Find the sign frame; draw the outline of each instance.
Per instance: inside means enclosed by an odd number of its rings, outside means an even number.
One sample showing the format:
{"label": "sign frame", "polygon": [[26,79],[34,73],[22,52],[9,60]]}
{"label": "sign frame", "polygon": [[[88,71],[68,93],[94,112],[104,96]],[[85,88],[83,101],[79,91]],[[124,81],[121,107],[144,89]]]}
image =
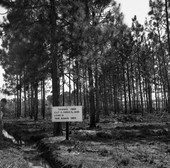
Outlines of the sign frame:
{"label": "sign frame", "polygon": [[83,120],[82,110],[82,106],[53,106],[52,109],[52,122],[82,122]]}

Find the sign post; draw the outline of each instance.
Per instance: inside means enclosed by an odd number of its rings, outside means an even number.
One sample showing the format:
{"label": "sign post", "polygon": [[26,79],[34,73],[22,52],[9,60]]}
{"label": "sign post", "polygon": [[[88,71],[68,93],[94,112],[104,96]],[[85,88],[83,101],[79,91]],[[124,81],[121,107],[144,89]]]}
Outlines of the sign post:
{"label": "sign post", "polygon": [[69,122],[66,122],[66,140],[69,140]]}
{"label": "sign post", "polygon": [[83,121],[82,116],[82,106],[53,106],[52,109],[52,122],[66,122],[66,140],[69,140],[69,123],[67,122],[81,122]]}

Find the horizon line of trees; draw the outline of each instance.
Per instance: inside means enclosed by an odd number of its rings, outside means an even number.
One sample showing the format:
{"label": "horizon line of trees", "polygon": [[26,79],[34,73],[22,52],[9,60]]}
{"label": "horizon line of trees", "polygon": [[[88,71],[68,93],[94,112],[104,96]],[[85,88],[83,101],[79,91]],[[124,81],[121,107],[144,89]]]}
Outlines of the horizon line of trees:
{"label": "horizon line of trees", "polygon": [[[150,0],[149,18],[143,26],[138,22],[137,17],[132,18],[132,26],[128,27],[123,21],[123,15],[120,10],[120,5],[114,1],[108,0],[104,1],[98,0],[76,0],[72,1],[68,0],[36,0],[32,1],[24,0],[2,0],[0,4],[5,7],[8,11],[7,15],[1,25],[2,50],[0,52],[0,60],[5,72],[4,77],[6,84],[5,93],[10,94],[15,94],[17,98],[17,117],[21,116],[21,96],[24,95],[24,100],[31,100],[31,111],[36,121],[38,118],[38,92],[40,89],[43,102],[42,110],[43,118],[45,117],[44,105],[45,103],[46,81],[52,79],[52,97],[54,106],[65,105],[66,98],[69,105],[74,98],[74,105],[84,105],[84,117],[90,114],[90,127],[94,128],[100,119],[100,115],[108,115],[111,113],[119,114],[121,112],[128,114],[139,112],[153,112],[153,106],[156,110],[165,109],[170,113],[170,65],[170,41],[169,30],[170,2],[167,0]],[[62,135],[62,123],[54,123],[54,135]],[[65,94],[64,85],[69,86],[69,93]],[[153,104],[153,94],[155,99]],[[73,92],[71,87],[73,83]],[[62,94],[62,101],[60,98]]]}

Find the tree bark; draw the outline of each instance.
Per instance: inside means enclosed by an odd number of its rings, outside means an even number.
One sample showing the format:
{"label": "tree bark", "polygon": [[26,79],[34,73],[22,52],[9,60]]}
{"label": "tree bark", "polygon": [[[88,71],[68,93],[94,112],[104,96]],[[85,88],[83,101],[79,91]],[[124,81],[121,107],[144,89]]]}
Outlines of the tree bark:
{"label": "tree bark", "polygon": [[106,85],[106,73],[105,66],[104,64],[103,71],[103,86],[104,84],[103,89],[104,94],[103,97],[104,95],[103,99],[104,111],[104,115],[109,115],[108,108],[108,102],[107,93],[106,88],[107,90]]}
{"label": "tree bark", "polygon": [[45,80],[42,80],[42,116],[44,120],[45,118]]}
{"label": "tree bark", "polygon": [[96,121],[98,124],[99,120],[99,92],[98,81],[99,83],[98,78],[98,73],[97,64],[97,60],[96,62],[95,75],[95,83],[96,97],[95,95],[96,101]]}
{"label": "tree bark", "polygon": [[123,80],[124,94],[124,103],[125,111],[124,111],[126,115],[127,113],[127,103],[126,90],[126,77],[125,66],[127,64],[124,64],[123,66],[122,64],[123,74]]}
{"label": "tree bark", "polygon": [[[26,119],[27,115],[27,109],[28,105],[27,96],[27,89],[28,89],[26,84],[24,82],[24,88],[23,86],[24,91],[23,89],[24,95],[24,116]],[[25,77],[26,73],[25,75],[25,69],[24,72],[24,79],[25,81]]]}
{"label": "tree bark", "polygon": [[34,84],[34,90],[35,94],[34,101],[34,111],[35,109],[34,116],[34,120],[37,121],[38,119],[38,83]]}
{"label": "tree bark", "polygon": [[[165,5],[166,19],[166,27],[167,31],[168,45],[168,51],[170,57],[170,37],[169,22],[168,7],[168,2],[169,1],[165,0]],[[168,111],[170,114],[170,87],[169,78],[167,79],[168,81]]]}
{"label": "tree bark", "polygon": [[128,92],[129,106],[129,111],[130,113],[132,108],[131,107],[131,91],[130,80],[129,67],[129,63],[127,63],[127,76],[128,88]]}
{"label": "tree bark", "polygon": [[30,118],[32,119],[33,118],[34,110],[34,92],[32,84],[31,85],[31,105]]}
{"label": "tree bark", "polygon": [[[50,48],[52,64],[52,82],[53,100],[53,106],[59,106],[60,104],[59,100],[60,92],[60,84],[59,67],[59,59],[57,53],[57,48],[55,39],[56,29],[56,13],[55,4],[55,0],[50,0],[50,12],[51,30],[51,43]],[[62,135],[62,123],[58,122],[54,122],[53,133],[54,136],[58,136]]]}
{"label": "tree bark", "polygon": [[95,112],[95,108],[94,93],[93,79],[93,75],[91,66],[89,65],[88,69],[89,81],[89,99],[90,103],[89,101],[90,105],[90,128],[92,128],[96,127]]}

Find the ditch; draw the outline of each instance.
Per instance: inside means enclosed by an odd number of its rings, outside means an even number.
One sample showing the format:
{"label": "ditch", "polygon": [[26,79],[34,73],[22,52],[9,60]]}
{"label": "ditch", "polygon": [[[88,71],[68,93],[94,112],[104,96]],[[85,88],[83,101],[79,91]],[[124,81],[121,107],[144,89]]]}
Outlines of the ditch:
{"label": "ditch", "polygon": [[30,144],[26,143],[22,140],[19,141],[17,140],[5,130],[3,130],[3,133],[5,137],[11,140],[14,144],[18,145],[20,150],[24,153],[24,158],[29,166],[31,168],[52,168],[48,162],[42,157],[41,156],[41,152],[38,151],[36,147],[36,144]]}

